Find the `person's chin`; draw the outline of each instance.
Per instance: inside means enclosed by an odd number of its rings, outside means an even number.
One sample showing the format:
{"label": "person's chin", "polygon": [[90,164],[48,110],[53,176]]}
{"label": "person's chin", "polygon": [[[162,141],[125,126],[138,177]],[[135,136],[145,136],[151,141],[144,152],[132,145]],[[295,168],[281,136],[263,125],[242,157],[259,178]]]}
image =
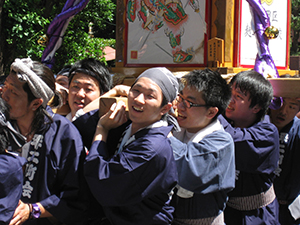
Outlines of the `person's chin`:
{"label": "person's chin", "polygon": [[231,119],[233,111],[234,110],[226,109],[225,114],[225,116],[229,119]]}
{"label": "person's chin", "polygon": [[186,118],[181,117],[177,117],[177,121],[180,127],[186,128],[185,127]]}
{"label": "person's chin", "polygon": [[82,107],[80,107],[76,104],[75,104],[71,107],[70,107],[72,112],[76,112],[74,114],[80,109],[84,108]]}
{"label": "person's chin", "polygon": [[285,125],[285,120],[281,118],[276,118],[275,122],[273,123],[276,125],[281,126]]}

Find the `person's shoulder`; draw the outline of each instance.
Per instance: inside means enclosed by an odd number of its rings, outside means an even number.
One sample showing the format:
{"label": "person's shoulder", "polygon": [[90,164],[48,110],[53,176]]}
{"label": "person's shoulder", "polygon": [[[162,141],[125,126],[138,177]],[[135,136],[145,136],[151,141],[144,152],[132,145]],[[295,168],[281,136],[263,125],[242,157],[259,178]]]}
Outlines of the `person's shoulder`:
{"label": "person's shoulder", "polygon": [[212,136],[219,137],[228,141],[228,142],[232,142],[231,141],[233,142],[232,136],[231,137],[230,133],[229,133],[224,130],[224,128],[217,130],[211,134],[214,135]]}
{"label": "person's shoulder", "polygon": [[224,115],[220,114],[217,119],[218,119],[221,124],[225,129],[232,128],[231,121],[227,119]]}
{"label": "person's shoulder", "polygon": [[[50,128],[45,135],[46,137],[47,135],[47,141],[50,141],[49,140],[53,143],[61,143],[62,148],[63,148],[65,153],[68,152],[76,152],[76,154],[81,154],[81,153],[84,149],[83,144],[82,137],[79,131],[73,123],[63,116],[55,114],[53,117],[53,121],[50,126]],[[53,150],[56,152],[61,152],[61,148],[57,148]],[[67,155],[69,154],[64,154]]]}
{"label": "person's shoulder", "polygon": [[[292,120],[290,124],[289,123],[286,127],[289,129],[287,130],[284,127],[283,130],[286,130],[286,132],[289,132],[290,134],[297,135],[299,138],[300,136],[300,120],[299,118],[295,116],[293,120]],[[288,127],[287,127],[288,125],[290,126]],[[291,124],[292,122],[292,126]]]}
{"label": "person's shoulder", "polygon": [[168,135],[171,130],[172,130],[173,126],[163,126],[159,127],[156,127],[148,129],[149,128],[143,129],[135,134],[137,138],[138,137],[145,137],[147,139],[149,137],[153,137],[165,139]]}
{"label": "person's shoulder", "polygon": [[[139,146],[139,144],[149,151],[153,151],[157,153],[162,152],[159,150],[164,150],[168,147],[171,148],[170,145],[169,139],[167,137],[172,128],[172,126],[161,126],[163,127],[158,127],[147,129],[143,129],[135,134],[135,137],[138,144]],[[162,151],[164,154],[168,154],[166,152]]]}
{"label": "person's shoulder", "polygon": [[88,117],[93,116],[98,116],[99,118],[99,109],[94,109],[94,110],[87,112],[78,117],[77,119],[83,117],[84,116]]}
{"label": "person's shoulder", "polygon": [[266,140],[271,141],[275,140],[279,138],[279,133],[277,128],[274,124],[270,122],[270,117],[267,115],[266,115],[263,120],[255,124],[248,128],[246,129],[250,130],[253,135],[254,136],[258,138],[257,140],[261,140],[259,141]]}
{"label": "person's shoulder", "polygon": [[14,171],[18,168],[22,167],[26,162],[26,159],[20,156],[19,156],[15,153],[5,152],[7,153],[1,153],[0,156],[0,162],[2,170],[1,174],[4,172],[2,171],[7,169],[13,171]]}
{"label": "person's shoulder", "polygon": [[98,121],[100,117],[99,116],[99,109],[95,109],[95,110],[90,111],[78,117],[74,120],[73,121],[74,124],[79,124],[86,123],[86,122],[91,120],[94,121],[94,120]]}
{"label": "person's shoulder", "polygon": [[66,117],[57,113],[54,113],[51,107],[49,106],[47,106],[46,109],[47,112],[51,117],[53,121],[53,122],[58,123],[56,122],[61,121],[63,123],[67,123],[67,121],[69,121]]}
{"label": "person's shoulder", "polygon": [[234,145],[234,142],[232,137],[230,133],[226,132],[223,128],[218,130],[217,130],[208,135],[207,134],[204,138],[204,140],[208,141],[207,140],[211,143],[213,143],[224,146],[224,147],[232,145]]}
{"label": "person's shoulder", "polygon": [[296,115],[293,120],[294,120],[294,124],[299,127],[300,127],[300,120]]}
{"label": "person's shoulder", "polygon": [[72,122],[64,116],[63,116],[59,114],[53,114],[52,118],[53,120],[53,122],[58,123],[58,122],[64,124],[72,124]]}
{"label": "person's shoulder", "polygon": [[266,129],[271,129],[277,132],[277,129],[275,125],[271,122],[270,117],[269,115],[265,115],[263,119],[259,122],[253,125],[253,127],[257,127],[258,128],[260,127]]}
{"label": "person's shoulder", "polygon": [[69,120],[65,117],[61,115],[57,114],[54,114],[53,118],[52,116],[53,122],[51,125],[55,130],[61,130],[61,132],[68,132],[65,134],[70,136],[73,135],[80,135],[79,131],[78,130],[74,124]]}
{"label": "person's shoulder", "polygon": [[222,122],[226,121],[225,117],[221,114],[220,114],[217,119],[219,120],[222,125]]}

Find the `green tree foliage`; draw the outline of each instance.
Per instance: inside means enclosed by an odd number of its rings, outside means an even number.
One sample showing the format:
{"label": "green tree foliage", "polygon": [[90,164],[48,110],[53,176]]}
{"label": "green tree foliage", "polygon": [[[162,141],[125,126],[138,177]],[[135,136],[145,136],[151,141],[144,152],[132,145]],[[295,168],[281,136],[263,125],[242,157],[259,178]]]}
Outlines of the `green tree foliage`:
{"label": "green tree foliage", "polygon": [[[2,21],[5,21],[2,26],[2,37],[5,37],[3,62],[6,73],[11,62],[17,57],[30,57],[34,60],[40,61],[45,47],[37,43],[41,36],[45,35],[48,27],[53,18],[60,13],[66,1],[56,0],[29,0],[25,1],[19,0],[5,0],[2,15]],[[116,4],[114,0],[90,0],[87,6],[72,19],[67,29],[61,46],[56,53],[56,60],[52,71],[56,72],[62,68],[64,64],[69,64],[86,57],[95,57],[104,61],[103,48],[108,45],[114,48],[115,40],[115,29],[114,20]],[[89,37],[88,33],[90,21],[94,24],[93,28],[94,38]]]}

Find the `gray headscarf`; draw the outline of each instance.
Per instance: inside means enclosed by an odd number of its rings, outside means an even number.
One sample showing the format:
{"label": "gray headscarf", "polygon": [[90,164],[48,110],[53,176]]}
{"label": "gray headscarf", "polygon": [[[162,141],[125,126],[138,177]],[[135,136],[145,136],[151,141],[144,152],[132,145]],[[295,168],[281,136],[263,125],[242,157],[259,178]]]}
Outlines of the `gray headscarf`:
{"label": "gray headscarf", "polygon": [[136,82],[139,78],[144,77],[151,79],[154,82],[160,87],[164,96],[167,100],[168,102],[172,102],[176,97],[178,93],[179,85],[177,79],[167,68],[163,67],[154,67],[156,68],[152,68],[148,69],[141,74],[136,80]]}
{"label": "gray headscarf", "polygon": [[[171,71],[164,67],[156,67],[154,68],[150,68],[145,71],[139,76],[138,77],[135,82],[140,78],[143,77],[149,78],[159,86],[164,96],[168,102],[172,102],[176,97],[178,94],[179,88],[179,84],[176,77],[173,75]],[[179,125],[177,121],[174,117],[169,114],[167,114],[167,121],[169,125],[173,125],[173,129],[176,131],[180,131],[180,129]],[[172,107],[171,110],[173,109]]]}
{"label": "gray headscarf", "polygon": [[28,83],[29,87],[33,94],[36,98],[42,98],[43,100],[42,106],[45,108],[50,99],[54,96],[54,93],[48,85],[32,70],[33,66],[33,61],[29,58],[19,59],[17,58],[11,65],[11,70],[14,70],[17,74],[18,78],[20,81]]}

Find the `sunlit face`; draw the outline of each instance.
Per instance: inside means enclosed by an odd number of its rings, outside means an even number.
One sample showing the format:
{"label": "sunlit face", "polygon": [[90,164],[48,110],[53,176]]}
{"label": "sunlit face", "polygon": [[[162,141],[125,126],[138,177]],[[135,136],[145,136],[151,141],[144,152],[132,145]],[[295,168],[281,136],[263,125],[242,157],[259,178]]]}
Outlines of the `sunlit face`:
{"label": "sunlit face", "polygon": [[77,72],[73,77],[71,82],[69,88],[68,102],[70,107],[72,116],[74,116],[77,111],[85,106],[100,96],[100,89],[98,81],[93,77],[85,74],[83,73]]}
{"label": "sunlit face", "polygon": [[[174,108],[177,108],[178,116],[177,115],[177,120],[180,126],[181,127],[192,133],[195,133],[207,126],[210,122],[211,121],[207,116],[208,112],[208,108],[204,106],[202,107],[195,107],[187,108],[183,102],[181,98],[176,103]],[[199,105],[206,105],[206,104],[202,97],[202,94],[198,92],[195,88],[190,89],[186,87],[181,91],[180,95],[182,98],[192,103]]]}
{"label": "sunlit face", "polygon": [[16,120],[20,120],[24,118],[27,118],[28,114],[32,114],[33,113],[29,103],[28,102],[28,96],[26,92],[24,91],[23,86],[24,83],[18,80],[17,75],[13,73],[10,73],[6,80],[2,89],[2,98],[7,102],[10,107],[10,118]]}
{"label": "sunlit face", "polygon": [[128,96],[128,101],[129,117],[132,122],[132,128],[135,132],[139,129],[148,126],[161,119],[162,115],[167,112],[166,107],[161,107],[163,95],[161,90],[158,85],[148,78],[143,77],[138,80],[130,90]]}
{"label": "sunlit face", "polygon": [[226,117],[234,122],[234,126],[243,128],[247,127],[251,125],[255,122],[256,118],[256,109],[255,111],[254,107],[250,109],[251,101],[249,98],[249,93],[243,93],[239,88],[235,88],[235,85],[232,86],[232,93],[231,100],[225,112]]}
{"label": "sunlit face", "polygon": [[69,81],[67,76],[61,75],[57,75],[56,80],[57,83],[64,87],[68,89],[69,85]]}
{"label": "sunlit face", "polygon": [[279,131],[294,119],[294,118],[299,111],[300,110],[299,101],[298,101],[294,98],[283,98],[283,104],[279,109],[270,111],[270,115],[272,123],[277,127]]}

